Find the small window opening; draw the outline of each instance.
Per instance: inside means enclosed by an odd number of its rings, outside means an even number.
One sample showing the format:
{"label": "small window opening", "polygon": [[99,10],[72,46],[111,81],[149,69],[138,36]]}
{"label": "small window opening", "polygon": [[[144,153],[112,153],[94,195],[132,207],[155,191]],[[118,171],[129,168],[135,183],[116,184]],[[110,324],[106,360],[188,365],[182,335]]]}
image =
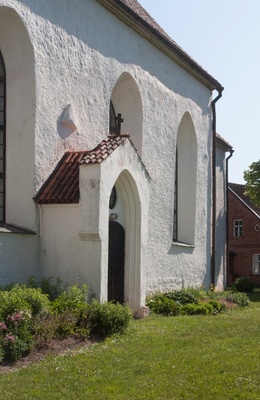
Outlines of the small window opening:
{"label": "small window opening", "polygon": [[115,207],[117,199],[117,195],[115,185],[112,189],[109,202],[109,208],[112,209]]}

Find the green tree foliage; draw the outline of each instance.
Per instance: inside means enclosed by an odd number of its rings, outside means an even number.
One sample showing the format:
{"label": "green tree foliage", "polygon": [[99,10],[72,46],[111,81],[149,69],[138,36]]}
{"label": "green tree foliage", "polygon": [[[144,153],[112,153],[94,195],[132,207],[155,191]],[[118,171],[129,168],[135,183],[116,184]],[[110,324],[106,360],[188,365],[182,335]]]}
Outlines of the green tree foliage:
{"label": "green tree foliage", "polygon": [[244,178],[246,182],[245,186],[246,192],[245,190],[245,194],[249,196],[250,200],[258,207],[260,207],[260,160],[256,162],[254,162],[249,166],[248,170],[244,171]]}

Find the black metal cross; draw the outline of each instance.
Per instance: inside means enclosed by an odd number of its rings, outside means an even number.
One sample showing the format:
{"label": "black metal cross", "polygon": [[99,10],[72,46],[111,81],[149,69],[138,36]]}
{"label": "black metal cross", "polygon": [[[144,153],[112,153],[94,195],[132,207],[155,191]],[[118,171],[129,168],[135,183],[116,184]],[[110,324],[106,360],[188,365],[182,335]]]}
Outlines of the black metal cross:
{"label": "black metal cross", "polygon": [[117,132],[120,136],[121,132],[121,123],[123,123],[124,119],[121,118],[121,113],[118,113],[117,117],[116,117],[118,132]]}

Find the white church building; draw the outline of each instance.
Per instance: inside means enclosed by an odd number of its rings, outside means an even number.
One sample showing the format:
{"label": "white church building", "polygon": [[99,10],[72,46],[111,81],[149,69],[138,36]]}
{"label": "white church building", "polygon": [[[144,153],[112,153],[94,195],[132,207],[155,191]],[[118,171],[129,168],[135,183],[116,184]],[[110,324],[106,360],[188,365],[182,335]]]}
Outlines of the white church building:
{"label": "white church building", "polygon": [[135,310],[144,305],[147,292],[202,285],[208,288],[211,284],[220,289],[226,285],[226,208],[226,157],[232,147],[216,134],[216,105],[223,91],[222,85],[199,65],[166,34],[136,0],[0,0],[0,286],[12,282],[25,282],[31,274],[37,277],[60,277],[67,283],[88,283],[100,301],[114,300],[127,303]]}

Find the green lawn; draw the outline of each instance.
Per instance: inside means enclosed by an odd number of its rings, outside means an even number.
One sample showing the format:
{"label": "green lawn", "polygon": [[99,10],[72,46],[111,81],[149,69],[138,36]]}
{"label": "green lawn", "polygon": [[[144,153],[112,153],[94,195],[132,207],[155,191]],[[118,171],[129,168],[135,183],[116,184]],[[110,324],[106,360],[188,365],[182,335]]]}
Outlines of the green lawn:
{"label": "green lawn", "polygon": [[134,322],[126,335],[110,338],[105,342],[70,352],[63,356],[49,356],[46,360],[14,372],[5,373],[0,376],[1,399],[50,399],[54,400],[69,399],[123,399],[138,399],[157,400],[176,399],[199,400],[260,399],[260,292],[255,292],[252,297],[252,302],[249,308],[229,312],[215,316],[189,316],[167,317],[155,316]]}

